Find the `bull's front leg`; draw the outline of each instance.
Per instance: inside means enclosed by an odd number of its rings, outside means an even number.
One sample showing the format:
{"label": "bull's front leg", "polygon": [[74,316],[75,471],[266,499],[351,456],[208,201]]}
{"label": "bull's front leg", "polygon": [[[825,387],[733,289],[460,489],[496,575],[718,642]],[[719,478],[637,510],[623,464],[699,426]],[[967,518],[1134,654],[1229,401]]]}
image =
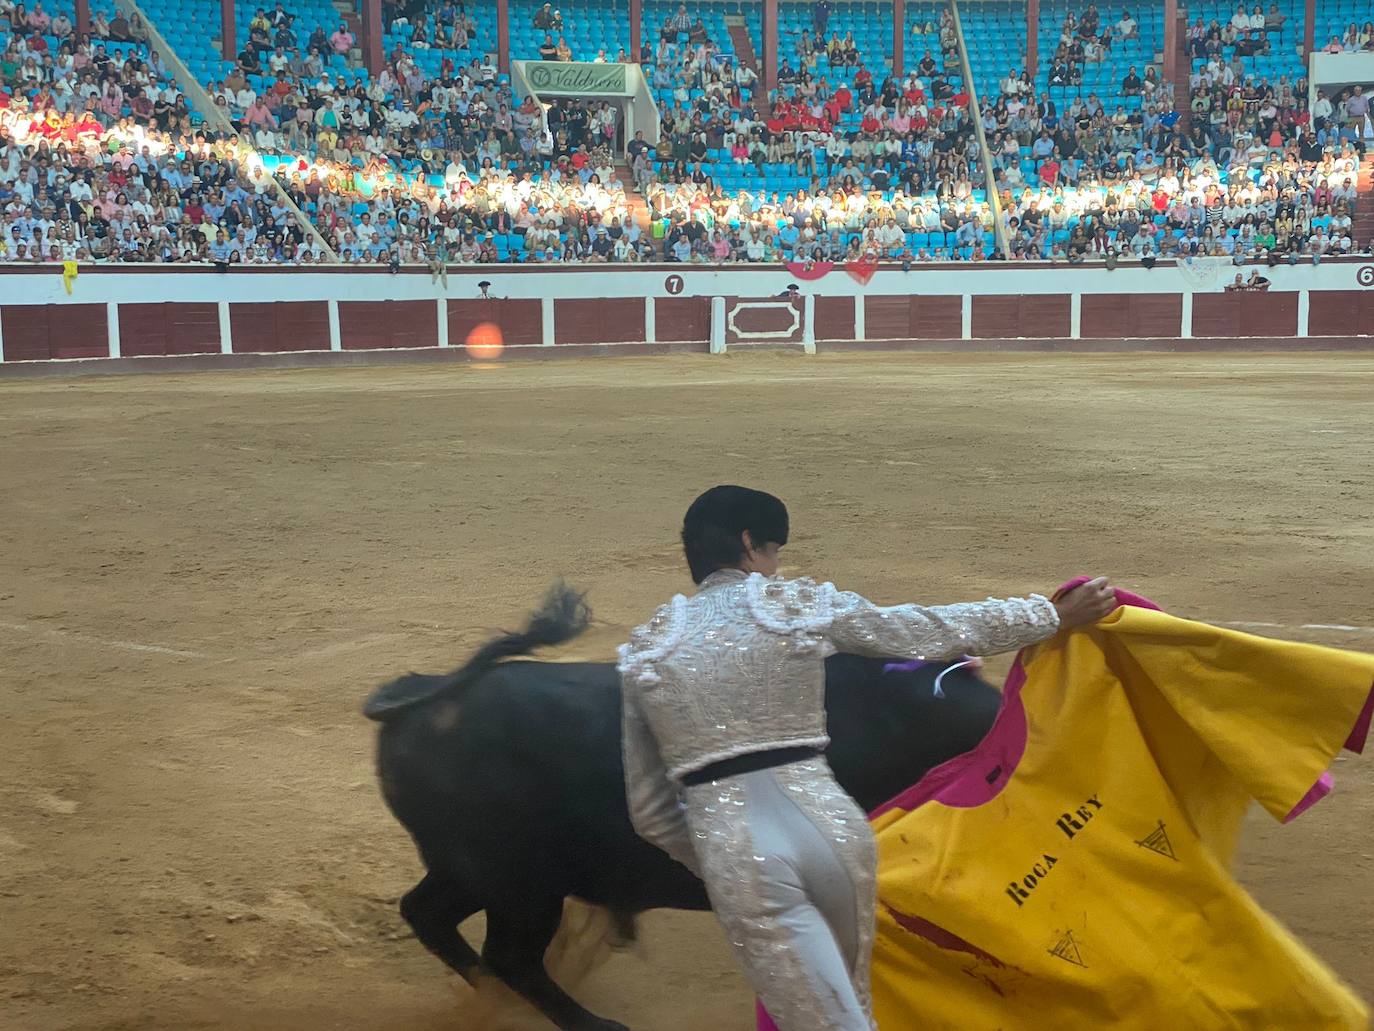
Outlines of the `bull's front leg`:
{"label": "bull's front leg", "polygon": [[483,965],[552,1021],[562,1031],[629,1031],[626,1025],[592,1014],[558,986],[549,975],[544,965],[544,956],[556,933],[563,913],[563,900],[560,896],[544,899],[530,899],[487,909],[487,932],[482,954]]}

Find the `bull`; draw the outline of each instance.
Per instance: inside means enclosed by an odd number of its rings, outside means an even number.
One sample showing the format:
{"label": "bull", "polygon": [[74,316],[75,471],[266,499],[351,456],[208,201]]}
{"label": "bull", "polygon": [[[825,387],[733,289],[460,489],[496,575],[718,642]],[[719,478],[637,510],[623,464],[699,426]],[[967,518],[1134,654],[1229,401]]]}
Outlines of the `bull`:
{"label": "bull", "polygon": [[[504,982],[564,1031],[628,1031],[625,1025],[589,1012],[555,982],[544,966],[544,955],[559,928],[566,896],[608,909],[620,928],[632,934],[634,915],[653,908],[709,909],[703,885],[693,874],[635,833],[628,815],[621,758],[619,677],[612,663],[521,661],[535,649],[568,642],[584,630],[591,616],[582,596],[557,584],[523,630],[489,640],[459,669],[444,675],[410,674],[377,688],[363,705],[365,716],[380,722],[377,765],[383,798],[417,845],[426,875],[400,902],[401,914],[421,943],[471,984],[483,970]],[[838,781],[869,811],[920,779],[930,768],[973,747],[992,726],[1001,693],[964,668],[943,677],[941,698],[933,689],[939,665],[891,670],[886,661],[841,653],[826,659],[826,705],[832,741],[826,754]],[[487,931],[480,956],[458,931],[460,921],[485,910]]]}

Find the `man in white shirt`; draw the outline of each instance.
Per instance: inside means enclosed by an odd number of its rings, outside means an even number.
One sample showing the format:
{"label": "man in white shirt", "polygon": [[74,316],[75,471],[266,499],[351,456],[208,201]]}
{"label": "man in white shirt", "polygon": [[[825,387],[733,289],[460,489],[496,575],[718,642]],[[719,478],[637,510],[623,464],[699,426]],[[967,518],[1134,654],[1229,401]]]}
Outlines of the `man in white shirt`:
{"label": "man in white shirt", "polygon": [[1314,128],[1319,130],[1325,126],[1334,113],[1334,107],[1324,91],[1318,89],[1317,98],[1312,107],[1311,112]]}
{"label": "man in white shirt", "polygon": [[905,236],[897,225],[895,217],[888,217],[875,233],[875,238],[884,251],[898,253],[903,249],[905,242]]}
{"label": "man in white shirt", "polygon": [[466,168],[459,160],[459,153],[455,151],[450,154],[450,159],[445,168],[444,177],[446,186],[452,188],[469,178]]}
{"label": "man in white shirt", "polygon": [[371,211],[365,211],[361,217],[361,222],[354,227],[354,231],[361,242],[365,245],[369,245],[379,238],[380,234],[376,225],[373,224]]}
{"label": "man in white shirt", "polygon": [[844,140],[841,139],[838,134],[831,134],[825,144],[825,152],[829,163],[833,165],[839,163],[843,158],[848,148]]}

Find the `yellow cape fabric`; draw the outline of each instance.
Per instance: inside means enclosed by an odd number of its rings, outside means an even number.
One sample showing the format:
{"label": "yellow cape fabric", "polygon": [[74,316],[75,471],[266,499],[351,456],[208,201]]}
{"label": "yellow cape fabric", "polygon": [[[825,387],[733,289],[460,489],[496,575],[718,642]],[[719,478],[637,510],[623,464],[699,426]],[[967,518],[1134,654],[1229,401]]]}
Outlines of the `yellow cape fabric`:
{"label": "yellow cape fabric", "polygon": [[933,799],[910,810],[892,808],[873,819],[879,844],[878,927],[873,974],[876,1017],[883,1031],[1001,1031],[1096,1028],[1220,1031],[1224,1029],[1364,1029],[1370,1025],[1367,1008],[1237,885],[1228,868],[1250,799],[1281,820],[1301,801],[1348,739],[1374,684],[1374,656],[1259,638],[1128,606],[1090,629],[1058,637],[1023,653],[1026,751],[997,795],[972,808],[954,808]]}

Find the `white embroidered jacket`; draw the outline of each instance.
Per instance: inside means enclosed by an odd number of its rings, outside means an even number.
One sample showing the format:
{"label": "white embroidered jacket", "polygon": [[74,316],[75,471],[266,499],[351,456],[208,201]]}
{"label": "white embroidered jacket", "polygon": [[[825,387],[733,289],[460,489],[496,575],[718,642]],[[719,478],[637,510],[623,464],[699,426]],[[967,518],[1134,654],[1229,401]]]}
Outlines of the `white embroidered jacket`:
{"label": "white embroidered jacket", "polygon": [[675,596],[620,647],[618,668],[622,678],[624,758],[630,816],[639,834],[694,870],[695,858],[681,808],[679,778],[710,763],[758,751],[795,746],[827,746],[824,705],[824,658],[838,651],[881,657],[933,659],[1011,651],[1050,637],[1059,629],[1056,607],[1043,596],[923,608],[915,605],[879,607],[859,595],[806,579],[786,580],[725,568],[704,579],[694,597]]}

